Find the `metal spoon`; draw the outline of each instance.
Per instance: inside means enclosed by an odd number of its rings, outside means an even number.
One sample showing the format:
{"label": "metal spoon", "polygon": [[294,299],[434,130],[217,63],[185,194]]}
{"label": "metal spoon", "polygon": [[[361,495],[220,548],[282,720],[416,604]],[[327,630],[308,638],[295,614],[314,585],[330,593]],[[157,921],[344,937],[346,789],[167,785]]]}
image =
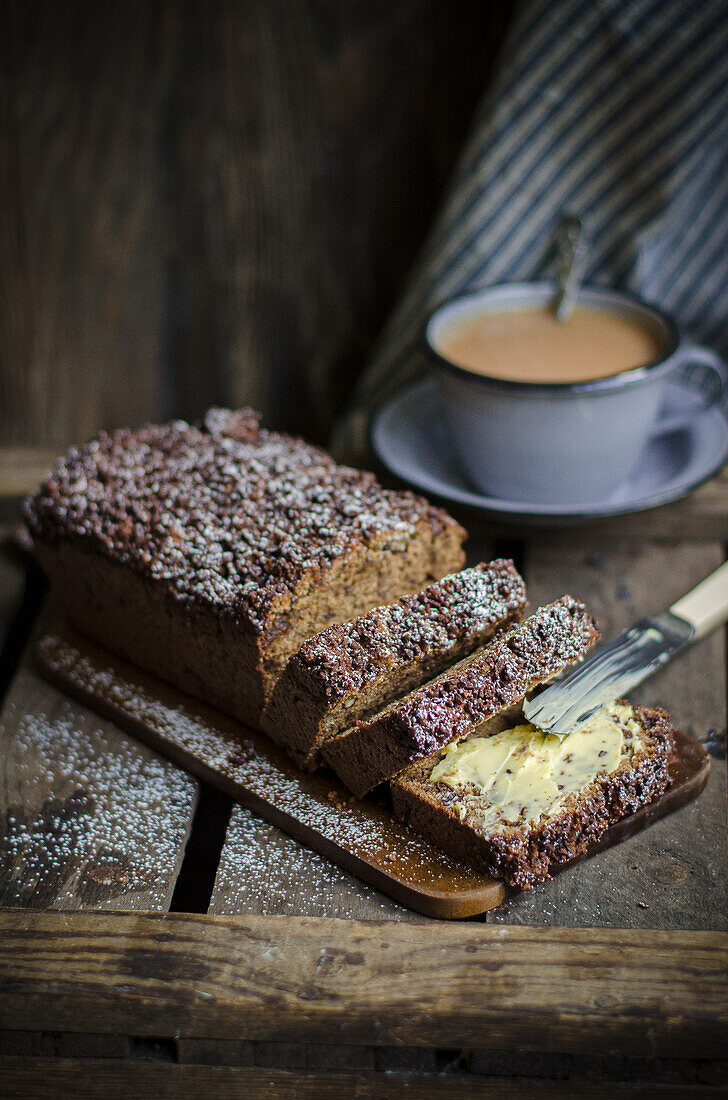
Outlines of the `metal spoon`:
{"label": "metal spoon", "polygon": [[554,234],[554,240],[557,250],[557,287],[552,309],[557,319],[563,322],[568,321],[573,311],[585,271],[588,245],[582,219],[574,215],[565,215],[560,219]]}

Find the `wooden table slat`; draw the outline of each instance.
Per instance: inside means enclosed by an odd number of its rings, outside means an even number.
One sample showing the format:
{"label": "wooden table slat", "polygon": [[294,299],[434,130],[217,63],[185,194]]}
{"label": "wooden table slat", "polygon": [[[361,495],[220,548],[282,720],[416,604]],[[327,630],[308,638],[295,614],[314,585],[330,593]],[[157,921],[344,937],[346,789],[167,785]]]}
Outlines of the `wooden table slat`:
{"label": "wooden table slat", "polygon": [[[458,1074],[451,1076],[407,1076],[402,1074],[341,1072],[327,1074],[256,1067],[191,1065],[156,1065],[137,1062],[9,1059],[3,1061],[3,1079],[10,1095],[30,1100],[73,1096],[78,1099],[107,1096],[111,1090],[122,1096],[132,1095],[139,1100],[178,1100],[181,1096],[197,1099],[213,1090],[217,1100],[237,1100],[241,1097],[269,1098],[276,1100],[368,1100],[375,1095],[380,1100],[397,1100],[401,1097],[465,1099],[490,1096],[500,1100],[531,1100],[535,1095],[556,1100],[581,1100],[587,1094],[591,1100],[615,1100],[615,1084],[611,1081],[559,1080],[551,1081]],[[659,1096],[696,1099],[718,1095],[713,1088],[697,1088],[692,1084],[671,1083],[659,1086]],[[645,1082],[618,1083],[618,1096],[629,1100],[646,1097]]]}
{"label": "wooden table slat", "polygon": [[[671,542],[685,540],[728,543],[728,463],[716,476],[678,501],[655,508],[603,519],[559,521],[553,525],[521,521],[516,514],[502,517],[438,498],[437,502],[448,509],[474,536],[478,532],[492,539],[522,539],[536,543],[547,542],[564,543],[567,539],[592,540],[598,543],[629,540],[637,542],[648,539],[657,542]],[[380,464],[374,464],[378,475],[390,487],[407,487],[405,483],[389,474]]]}
{"label": "wooden table slat", "polygon": [[675,1058],[726,1058],[728,1030],[728,937],[725,933],[595,929],[540,929],[447,923],[370,922],[279,916],[211,917],[173,913],[160,915],[7,911],[0,913],[0,1028],[222,1039],[337,1043],[600,1053],[619,1050],[624,1055]]}
{"label": "wooden table slat", "polygon": [[358,919],[427,920],[423,916],[400,906],[383,894],[242,806],[237,804],[233,810],[209,907],[210,914],[281,914]]}
{"label": "wooden table slat", "polygon": [[197,802],[198,782],[52,687],[35,672],[28,651],[7,694],[0,719],[0,905],[37,908],[166,910],[169,906]]}
{"label": "wooden table slat", "polygon": [[[678,726],[708,745],[713,759],[708,786],[696,801],[624,843],[566,871],[544,887],[519,895],[489,915],[489,920],[502,924],[607,925],[618,927],[727,929],[728,925],[728,848],[726,832],[726,772],[723,734],[726,726],[726,665],[724,632],[719,631],[692,648],[631,694],[636,702],[665,706]],[[664,610],[679,596],[685,593],[724,560],[723,546],[715,543],[643,544],[625,543],[608,547],[596,537],[573,546],[570,542],[537,544],[527,552],[526,577],[531,604],[539,604],[568,591],[584,599],[599,621],[605,638],[611,637],[641,617]]]}

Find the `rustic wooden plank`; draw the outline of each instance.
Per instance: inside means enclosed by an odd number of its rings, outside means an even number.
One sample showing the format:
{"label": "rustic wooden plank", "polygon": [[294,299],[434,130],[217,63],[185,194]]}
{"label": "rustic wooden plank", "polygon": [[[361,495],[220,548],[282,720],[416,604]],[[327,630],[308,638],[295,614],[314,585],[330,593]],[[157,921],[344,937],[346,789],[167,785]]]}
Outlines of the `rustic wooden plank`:
{"label": "rustic wooden plank", "polygon": [[169,103],[171,68],[163,4],[136,5],[132,15],[127,9],[87,4],[59,7],[43,1],[30,7],[21,3],[3,4],[0,34],[0,56],[6,91],[0,102],[2,153],[0,157],[0,246],[4,260],[0,273],[0,329],[3,335],[3,401],[0,407],[0,435],[5,443],[60,447],[88,437],[100,427],[141,421],[162,404],[166,293],[165,282],[171,233],[165,209],[161,125]]}
{"label": "rustic wooden plank", "polygon": [[[531,1089],[537,1089],[540,1083],[569,1082],[583,1094],[598,1086],[665,1084],[687,1086],[728,1084],[728,1061],[642,1058],[608,1055],[554,1053],[547,1051],[452,1050],[423,1047],[369,1047],[337,1042],[326,1045],[205,1039],[181,1039],[176,1041],[177,1061],[181,1064],[224,1066],[257,1066],[263,1068],[308,1070],[355,1073],[374,1069],[387,1074],[416,1074],[422,1079],[433,1074],[447,1074],[450,1079],[454,1076],[466,1084],[473,1074],[500,1081],[504,1087],[514,1083],[513,1078],[529,1080]],[[51,1050],[34,1051],[27,1037],[36,1038],[34,1033],[13,1032],[14,1040],[2,1052],[7,1056],[24,1055],[97,1058],[120,1057],[115,1046],[110,1054],[94,1053],[97,1047],[103,1050],[103,1036],[97,1036],[90,1050],[84,1051],[81,1044],[95,1037],[79,1036],[75,1051],[64,1053],[72,1036],[63,1036],[63,1044],[54,1038]],[[22,1048],[17,1037],[25,1035],[25,1044]],[[107,1040],[118,1042],[120,1037],[109,1036]]]}
{"label": "rustic wooden plank", "polygon": [[335,1],[259,0],[242,5],[227,0],[214,8],[190,7],[182,24],[181,78],[169,138],[173,183],[172,208],[178,229],[172,292],[181,305],[174,328],[175,365],[182,410],[199,409],[213,388],[233,402],[255,404],[273,424],[325,439],[361,364],[379,332],[427,227],[471,112],[480,98],[511,4],[485,5],[468,0],[455,21],[434,0],[402,0],[395,6],[379,3],[350,8]]}
{"label": "rustic wooden plank", "polygon": [[93,1059],[128,1058],[131,1054],[131,1042],[129,1036],[92,1033],[35,1032],[16,1029],[0,1030],[0,1058],[20,1057],[25,1058],[84,1058]]}
{"label": "rustic wooden plank", "polygon": [[724,466],[721,472],[702,486],[675,503],[658,508],[632,514],[598,524],[593,530],[604,537],[666,539],[701,539],[711,542],[717,540],[728,543],[728,466]]}
{"label": "rustic wooden plank", "polygon": [[57,691],[37,674],[27,653],[6,696],[0,720],[0,904],[35,908],[164,910],[168,908],[197,802],[198,783],[181,770]]}
{"label": "rustic wooden plank", "polygon": [[279,916],[214,917],[210,915],[69,913],[8,910],[0,912],[0,1027],[38,1031],[78,1031],[142,1036],[303,1042],[340,1041],[358,1045],[609,1053],[650,1057],[726,1058],[728,1019],[728,935],[723,933],[596,929],[501,927],[466,924],[343,921]]}
{"label": "rustic wooden plank", "polygon": [[[500,520],[455,505],[450,508],[472,533],[479,530],[491,537],[537,539],[591,541],[600,546],[614,541],[641,540],[673,541],[679,539],[728,542],[728,465],[717,476],[679,501],[662,507],[605,520],[593,521],[587,524],[561,524],[552,528],[520,523],[517,517]],[[381,475],[393,485],[392,476]]]}
{"label": "rustic wooden plank", "polygon": [[[712,755],[711,777],[703,794],[694,802],[629,841],[563,873],[544,887],[518,896],[488,917],[496,922],[571,925],[604,925],[655,928],[728,928],[728,847],[726,843],[726,779],[724,737],[726,718],[726,673],[724,633],[716,632],[633,692],[635,701],[665,706],[678,726],[707,745]],[[526,578],[531,602],[542,603],[566,591],[583,598],[597,617],[607,639],[646,615],[660,612],[720,564],[724,557],[723,547],[715,543],[640,543],[604,544],[596,537],[573,544],[557,538],[541,538],[527,550]]]}
{"label": "rustic wooden plank", "polygon": [[208,912],[220,914],[246,913],[299,915],[361,919],[421,920],[428,919],[398,905],[381,893],[240,805],[234,807],[220,861]]}
{"label": "rustic wooden plank", "polygon": [[180,1064],[214,1065],[221,1066],[253,1066],[255,1062],[255,1043],[243,1040],[225,1040],[188,1038],[177,1040],[177,1059]]}
{"label": "rustic wooden plank", "polygon": [[604,1056],[563,1054],[548,1051],[540,1052],[484,1051],[474,1050],[469,1053],[468,1065],[471,1071],[489,1077],[511,1077],[531,1079],[535,1082],[558,1080],[575,1085],[580,1084],[585,1096],[591,1095],[591,1087],[596,1084],[606,1088],[610,1082],[615,1096],[619,1096],[625,1084],[643,1090],[643,1096],[664,1095],[663,1088],[669,1096],[671,1086],[685,1087],[699,1090],[702,1085],[710,1091],[706,1094],[716,1096],[717,1087],[728,1085],[728,1062],[685,1059],[659,1059],[652,1057],[644,1059],[615,1055]]}
{"label": "rustic wooden plank", "polygon": [[342,5],[336,0],[259,0],[215,5],[152,3],[117,6],[4,3],[0,17],[0,62],[6,91],[0,102],[0,328],[3,350],[0,438],[5,442],[63,444],[88,437],[99,428],[175,415],[198,416],[208,402],[258,400],[269,419],[325,437],[418,249],[485,84],[513,4],[462,0],[459,20],[435,0],[402,0],[397,4]]}
{"label": "rustic wooden plank", "polygon": [[[502,1100],[532,1100],[536,1089],[538,1096],[580,1100],[586,1093],[597,1100],[613,1100],[616,1088],[612,1082],[556,1081],[464,1075],[428,1077],[378,1073],[313,1073],[275,1069],[86,1061],[58,1060],[49,1061],[9,1059],[3,1062],[3,1078],[10,1095],[23,1096],[25,1100],[72,1096],[80,1098],[106,1097],[110,1091],[153,1100],[176,1100],[180,1097],[198,1098],[212,1090],[219,1100],[237,1100],[241,1097],[269,1098],[277,1100],[366,1100],[373,1096],[386,1100],[397,1100],[401,1096],[416,1098],[496,1097]],[[717,1095],[713,1088],[678,1084],[660,1084],[658,1095],[668,1097],[708,1097]],[[635,1084],[620,1082],[618,1095],[628,1098],[644,1097],[649,1084],[642,1081]]]}

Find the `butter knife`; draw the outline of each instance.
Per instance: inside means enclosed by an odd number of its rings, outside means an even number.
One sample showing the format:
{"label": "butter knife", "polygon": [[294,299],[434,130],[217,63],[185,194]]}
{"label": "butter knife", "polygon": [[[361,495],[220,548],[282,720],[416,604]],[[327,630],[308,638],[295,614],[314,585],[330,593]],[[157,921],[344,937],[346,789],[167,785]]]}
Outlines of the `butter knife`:
{"label": "butter knife", "polygon": [[601,645],[564,679],[545,689],[525,703],[523,710],[527,720],[542,731],[564,737],[611,701],[626,694],[690,644],[701,639],[728,619],[728,561],[662,614],[639,621],[612,641]]}

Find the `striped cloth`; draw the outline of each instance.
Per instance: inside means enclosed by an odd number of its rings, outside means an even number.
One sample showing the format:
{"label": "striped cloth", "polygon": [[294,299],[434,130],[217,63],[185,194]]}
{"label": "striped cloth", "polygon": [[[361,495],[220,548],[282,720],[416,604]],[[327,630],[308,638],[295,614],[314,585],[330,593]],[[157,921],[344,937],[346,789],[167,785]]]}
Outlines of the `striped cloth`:
{"label": "striped cloth", "polygon": [[551,277],[554,263],[548,247],[556,220],[566,211],[584,217],[592,241],[586,281],[628,288],[671,312],[699,340],[728,353],[728,0],[525,0],[518,8],[492,88],[482,104],[443,207],[411,277],[406,294],[395,311],[356,390],[353,404],[338,433],[336,447],[354,454],[366,448],[366,429],[372,410],[425,367],[416,343],[424,317],[442,299],[496,283]]}

